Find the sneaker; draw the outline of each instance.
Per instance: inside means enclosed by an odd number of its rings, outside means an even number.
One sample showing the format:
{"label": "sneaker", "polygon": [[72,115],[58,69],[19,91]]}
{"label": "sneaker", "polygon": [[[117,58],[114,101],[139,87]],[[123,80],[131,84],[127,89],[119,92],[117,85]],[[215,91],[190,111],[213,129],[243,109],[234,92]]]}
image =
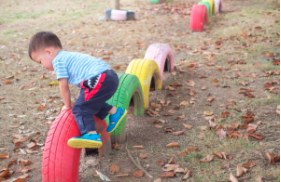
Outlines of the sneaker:
{"label": "sneaker", "polygon": [[68,146],[72,148],[100,148],[102,145],[102,141],[100,135],[96,134],[90,134],[86,133],[81,137],[74,137],[68,140]]}
{"label": "sneaker", "polygon": [[127,110],[123,108],[119,107],[118,106],[116,113],[112,115],[109,116],[109,121],[110,123],[107,128],[107,132],[110,133],[114,131],[120,123],[125,116],[126,116],[127,112]]}

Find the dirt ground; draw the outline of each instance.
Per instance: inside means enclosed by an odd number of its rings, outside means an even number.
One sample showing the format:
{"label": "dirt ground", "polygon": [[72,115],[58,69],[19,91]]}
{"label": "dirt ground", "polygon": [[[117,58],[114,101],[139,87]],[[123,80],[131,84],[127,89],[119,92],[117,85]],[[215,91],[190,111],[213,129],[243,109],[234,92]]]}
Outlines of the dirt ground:
{"label": "dirt ground", "polygon": [[[166,165],[173,156],[180,168],[186,168],[193,173],[186,181],[194,182],[217,181],[228,181],[231,173],[236,176],[237,166],[253,160],[255,166],[247,168],[247,172],[236,179],[240,182],[280,181],[280,163],[271,164],[265,153],[269,152],[275,156],[280,156],[280,109],[276,108],[280,105],[280,2],[276,0],[252,0],[223,0],[223,12],[214,15],[203,32],[191,32],[189,28],[191,7],[199,1],[174,0],[172,3],[159,5],[151,4],[147,1],[133,0],[121,0],[121,8],[134,10],[137,14],[137,21],[120,22],[97,20],[104,15],[104,10],[113,8],[113,1],[81,0],[44,1],[40,0],[2,0],[0,6],[0,138],[0,155],[7,153],[9,158],[0,159],[0,177],[6,169],[8,163],[16,159],[25,159],[31,161],[30,169],[22,172],[17,171],[23,167],[16,163],[8,167],[13,172],[9,179],[18,177],[24,172],[30,175],[26,181],[42,182],[41,173],[42,155],[47,134],[53,120],[59,113],[62,102],[58,86],[49,86],[49,83],[56,80],[55,74],[48,72],[29,59],[27,50],[30,37],[39,30],[52,30],[61,40],[65,50],[90,54],[107,62],[119,73],[124,73],[129,62],[134,59],[144,57],[147,47],[154,43],[168,43],[173,50],[176,69],[172,72],[165,72],[162,90],[151,91],[150,102],[160,104],[160,100],[171,101],[168,105],[161,108],[156,117],[145,114],[137,117],[132,114],[133,106],[129,109],[127,120],[127,138],[125,143],[118,145],[121,149],[114,149],[110,155],[99,158],[97,155],[81,156],[80,165],[80,182],[101,181],[96,174],[96,170],[105,175],[113,181],[132,182],[153,181],[159,178],[164,182],[183,181],[184,173],[178,173],[172,178],[160,177],[165,173],[159,163],[161,159]],[[134,177],[133,173],[138,169],[131,161],[125,149],[126,145],[135,160],[141,154],[147,154],[147,158],[139,160],[141,164],[154,178],[152,179],[145,175],[139,178]],[[248,136],[243,118],[248,115],[254,116],[253,124],[260,140]],[[229,157],[226,159],[215,156],[212,161],[202,162],[207,155],[213,155],[213,152],[223,152]],[[78,97],[79,89],[71,86],[72,102]],[[245,136],[231,139],[231,128]],[[179,151],[184,151],[192,146],[199,147],[199,151],[190,151],[179,155]],[[20,143],[14,141],[19,135],[31,137]],[[120,171],[113,174],[110,169],[112,164],[119,165]],[[166,148],[166,145],[172,142],[178,143],[179,147]],[[220,125],[227,134],[219,137]],[[171,131],[185,131],[176,137]],[[116,177],[116,175],[128,173],[128,177]],[[184,128],[183,124],[193,125],[191,129]],[[135,149],[134,145],[142,145],[144,149]],[[179,106],[186,99],[189,104]],[[172,86],[179,82],[182,86]],[[233,126],[240,124],[239,129]],[[33,148],[32,142],[38,145]],[[208,119],[206,113],[212,117]]]}

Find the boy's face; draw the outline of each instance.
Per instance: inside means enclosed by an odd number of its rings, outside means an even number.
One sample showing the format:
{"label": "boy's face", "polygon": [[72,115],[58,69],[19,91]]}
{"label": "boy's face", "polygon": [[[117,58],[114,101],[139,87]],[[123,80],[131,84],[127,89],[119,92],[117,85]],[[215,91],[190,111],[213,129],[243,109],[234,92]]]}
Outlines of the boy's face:
{"label": "boy's face", "polygon": [[38,63],[42,65],[42,67],[48,70],[49,71],[54,71],[54,69],[52,63],[53,59],[57,56],[53,53],[55,52],[50,48],[47,48],[43,49],[39,49],[31,53],[32,60],[33,60]]}

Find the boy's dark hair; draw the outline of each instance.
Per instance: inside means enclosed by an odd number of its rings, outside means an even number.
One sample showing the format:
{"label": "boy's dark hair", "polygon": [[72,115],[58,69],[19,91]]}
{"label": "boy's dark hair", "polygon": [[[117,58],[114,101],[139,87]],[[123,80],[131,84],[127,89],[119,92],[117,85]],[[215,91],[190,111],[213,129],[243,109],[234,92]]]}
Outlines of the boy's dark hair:
{"label": "boy's dark hair", "polygon": [[54,47],[58,47],[62,49],[62,46],[60,41],[58,37],[53,33],[49,31],[41,31],[32,36],[31,40],[30,40],[28,52],[29,54],[29,56],[32,60],[31,55],[31,53],[39,49],[43,48],[43,49],[50,46]]}

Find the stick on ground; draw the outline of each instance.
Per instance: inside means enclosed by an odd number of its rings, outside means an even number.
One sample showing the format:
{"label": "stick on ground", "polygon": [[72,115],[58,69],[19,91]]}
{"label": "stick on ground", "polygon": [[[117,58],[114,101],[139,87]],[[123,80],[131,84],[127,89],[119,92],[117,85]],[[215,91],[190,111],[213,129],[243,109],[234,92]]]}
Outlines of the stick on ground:
{"label": "stick on ground", "polygon": [[125,148],[128,153],[129,158],[130,158],[135,165],[137,167],[147,175],[148,177],[152,178],[154,177],[150,175],[141,165],[137,164],[137,163],[133,158],[130,153],[131,152],[127,149],[127,145],[126,144],[126,148]]}

